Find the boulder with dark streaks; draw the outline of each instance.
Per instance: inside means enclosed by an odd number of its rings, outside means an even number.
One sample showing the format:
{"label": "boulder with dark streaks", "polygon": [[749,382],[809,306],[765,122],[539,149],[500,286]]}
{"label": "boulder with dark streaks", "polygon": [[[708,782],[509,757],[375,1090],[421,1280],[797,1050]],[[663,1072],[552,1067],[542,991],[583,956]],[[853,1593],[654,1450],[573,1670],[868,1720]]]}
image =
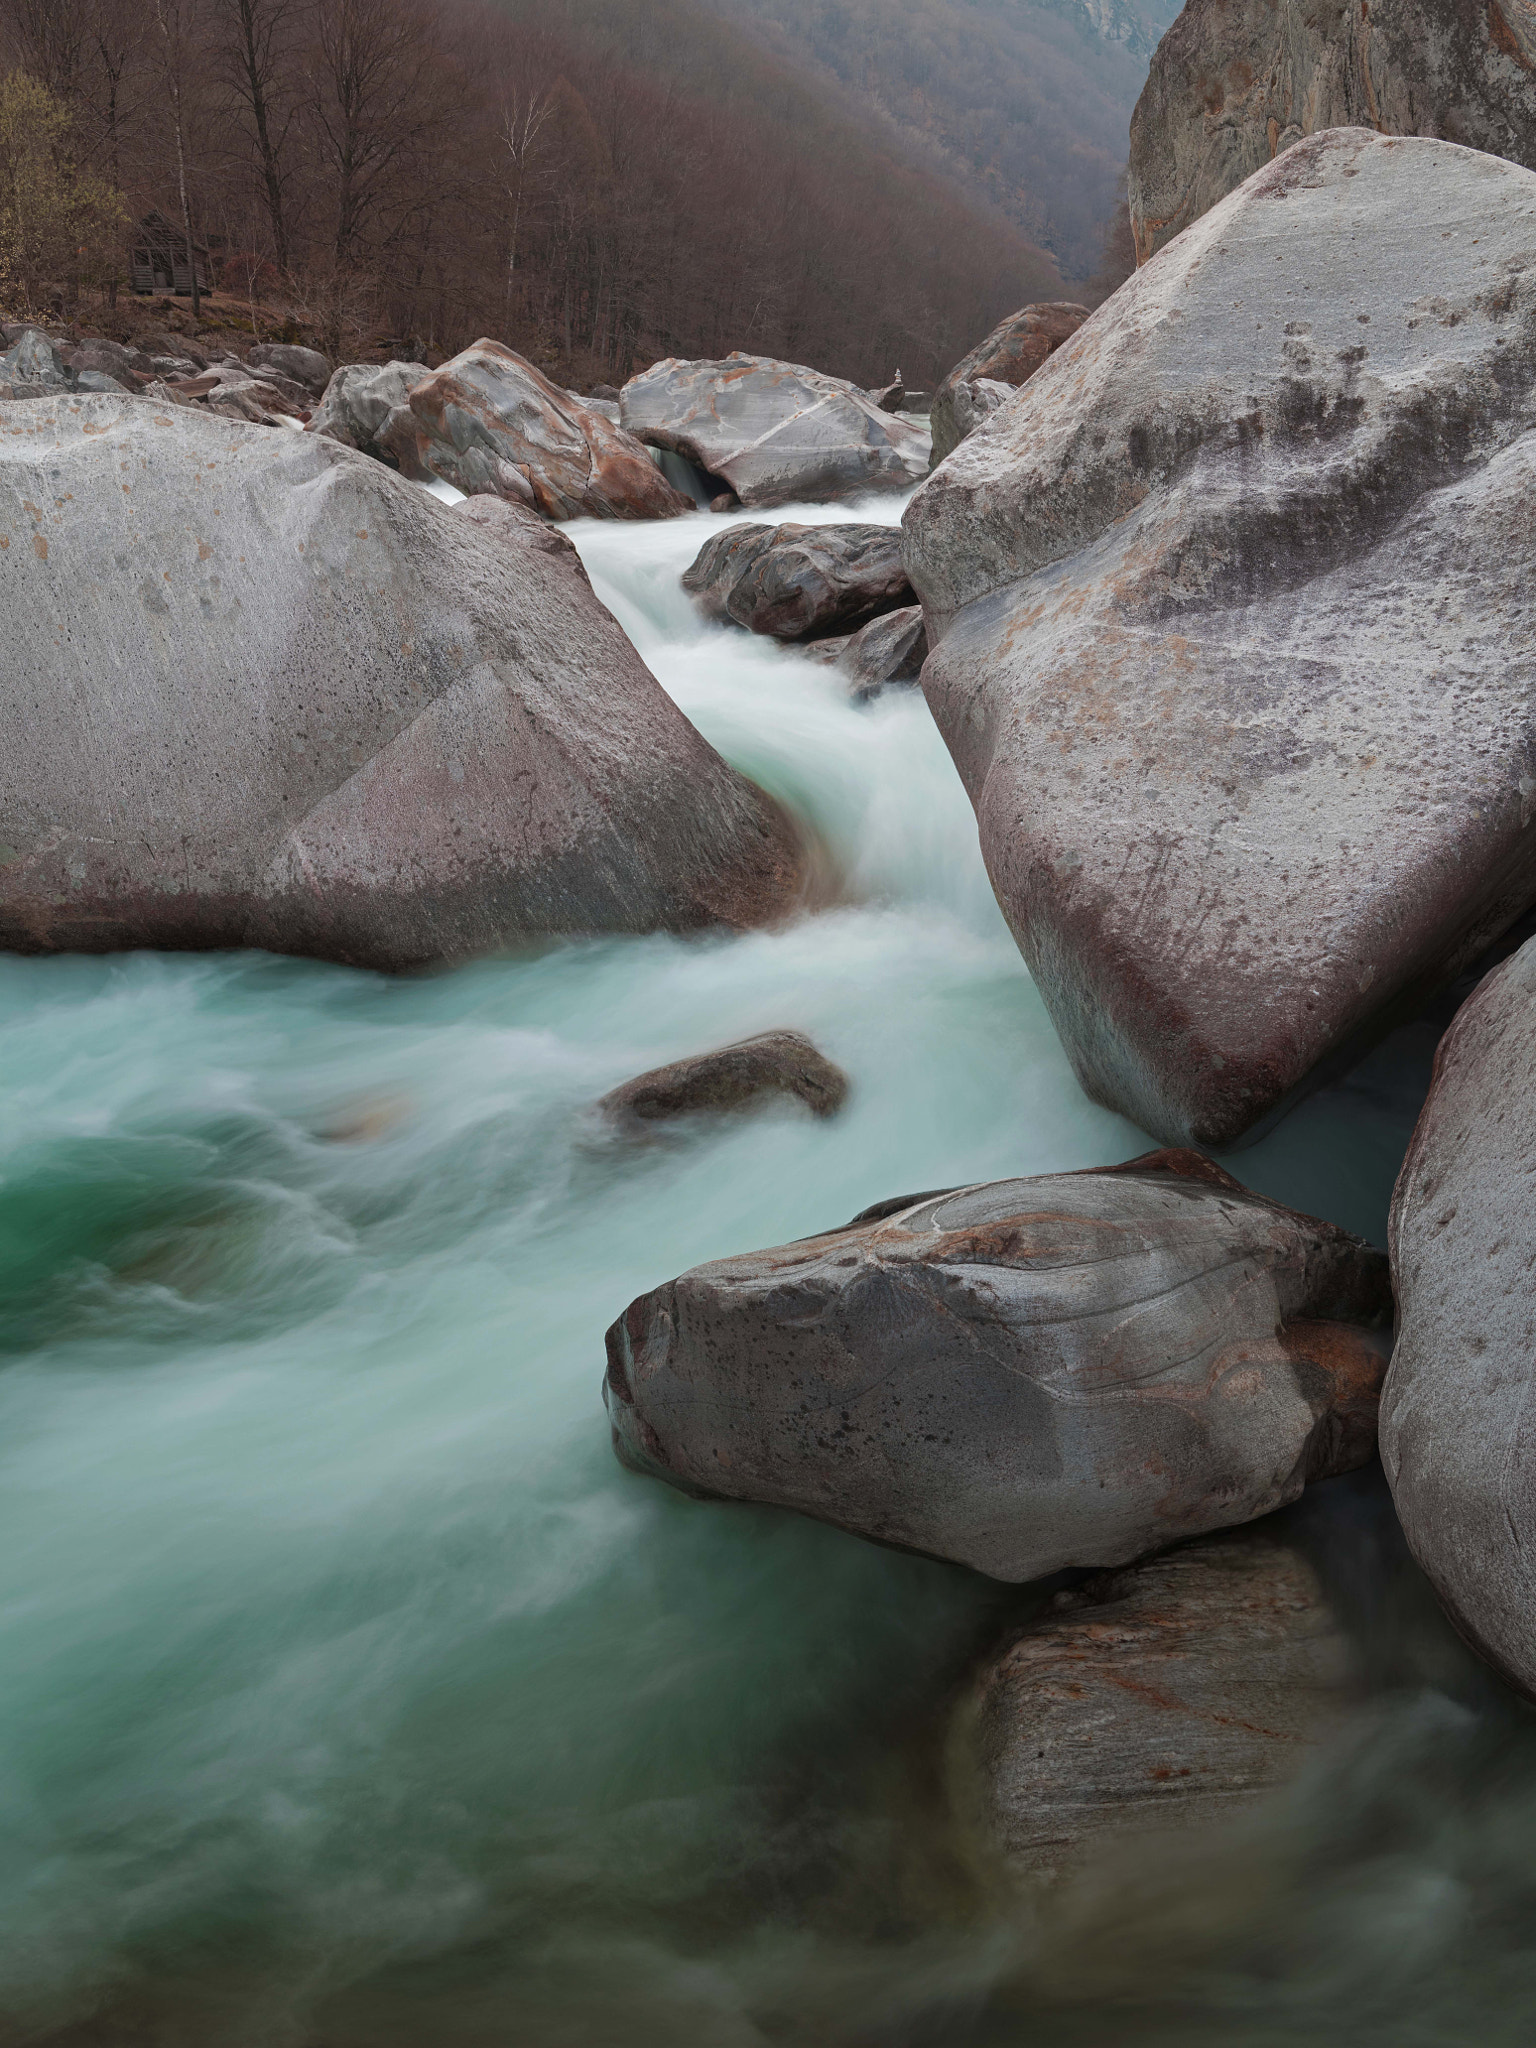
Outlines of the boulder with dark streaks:
{"label": "boulder with dark streaks", "polygon": [[1128,281],[917,493],[904,518],[907,564],[929,620],[926,696],[974,804],[992,884],[1086,1090],[1164,1140],[1228,1147],[1473,961],[1536,897],[1536,430],[1536,174],[1442,142],[1336,130],[1301,142],[1223,201]]}
{"label": "boulder with dark streaks", "polygon": [[636,1300],[609,1332],[606,1396],[619,1458],[690,1492],[787,1506],[875,1539],[964,1563],[1003,1580],[1030,1580],[1068,1567],[1115,1566],[1183,1538],[1252,1519],[1296,1497],[1308,1480],[1355,1467],[1371,1455],[1391,1299],[1385,1258],[1345,1231],[1253,1195],[1199,1154],[1158,1152],[1114,1169],[999,1182],[883,1205],[840,1230],[700,1267]]}
{"label": "boulder with dark streaks", "polygon": [[822,525],[784,524],[774,527],[750,524],[730,528],[708,540],[680,580],[705,616],[740,625],[753,632],[787,641],[853,631],[881,614],[912,604],[913,594],[903,564],[900,528],[849,523]]}

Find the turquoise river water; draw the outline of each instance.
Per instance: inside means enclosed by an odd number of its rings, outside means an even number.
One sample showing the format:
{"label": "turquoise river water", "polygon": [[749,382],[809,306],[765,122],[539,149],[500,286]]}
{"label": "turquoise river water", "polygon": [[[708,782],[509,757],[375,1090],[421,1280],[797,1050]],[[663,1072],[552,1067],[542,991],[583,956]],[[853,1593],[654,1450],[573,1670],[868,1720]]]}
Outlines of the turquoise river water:
{"label": "turquoise river water", "polygon": [[[724,754],[792,807],[824,850],[832,906],[768,934],[585,942],[405,980],[255,955],[0,960],[0,2039],[161,2048],[843,2048],[843,2044],[1528,2040],[1536,2007],[1536,1746],[1434,1617],[1369,1482],[1344,1482],[1306,1519],[1371,1645],[1376,1702],[1307,1780],[1230,1841],[1047,1910],[1012,1896],[969,1824],[950,1706],[969,1663],[1027,1596],[776,1512],[688,1502],[616,1465],[600,1400],[604,1328],[639,1290],[705,1258],[805,1234],[899,1191],[1109,1161],[1146,1148],[1140,1132],[1083,1098],[988,890],[970,810],[919,694],[850,707],[832,674],[776,647],[696,624],[676,579],[712,525],[695,519],[572,528],[596,585],[668,690]],[[1435,1036],[1417,1024],[1231,1164],[1253,1185],[1378,1237]],[[779,1024],[806,1029],[854,1080],[847,1112],[826,1126],[785,1110],[627,1150],[594,1125],[593,1098],[647,1065]]]}

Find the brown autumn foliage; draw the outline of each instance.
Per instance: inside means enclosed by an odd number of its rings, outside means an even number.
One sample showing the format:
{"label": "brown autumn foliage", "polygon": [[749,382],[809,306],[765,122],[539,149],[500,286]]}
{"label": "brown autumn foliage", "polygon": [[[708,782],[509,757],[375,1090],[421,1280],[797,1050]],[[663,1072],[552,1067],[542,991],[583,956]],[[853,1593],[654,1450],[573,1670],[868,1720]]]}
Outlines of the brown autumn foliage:
{"label": "brown autumn foliage", "polygon": [[[317,337],[334,357],[397,351],[437,359],[484,332],[506,339],[568,382],[615,381],[660,355],[710,356],[738,348],[788,357],[873,383],[900,366],[910,382],[931,383],[976,339],[1021,302],[1065,293],[1055,265],[1014,225],[939,172],[906,160],[838,102],[691,0],[501,0],[13,0],[0,0],[0,70],[22,69],[67,109],[76,169],[121,193],[125,221],[156,209],[210,248],[222,299],[246,298],[258,329]],[[64,274],[55,290],[85,324],[124,299],[126,244],[115,284]]]}

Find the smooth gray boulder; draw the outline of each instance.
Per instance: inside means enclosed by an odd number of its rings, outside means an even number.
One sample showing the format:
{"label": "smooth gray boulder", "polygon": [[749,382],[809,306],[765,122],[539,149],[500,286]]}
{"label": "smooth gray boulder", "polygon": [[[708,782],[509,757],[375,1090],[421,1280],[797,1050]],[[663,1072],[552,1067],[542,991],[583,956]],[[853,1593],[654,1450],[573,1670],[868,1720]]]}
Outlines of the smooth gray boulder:
{"label": "smooth gray boulder", "polygon": [[659,687],[578,569],[511,525],[492,532],[327,437],[275,431],[144,398],[77,397],[18,405],[0,442],[0,600],[11,658],[0,667],[1,945],[17,950],[259,946],[393,970],[562,934],[745,925],[784,912],[797,898],[800,855],[779,809],[717,756]]}
{"label": "smooth gray boulder", "polygon": [[419,481],[442,480],[470,495],[489,493],[528,505],[554,521],[586,516],[625,519],[669,518],[695,509],[693,503],[666,480],[645,447],[581,399],[555,385],[524,358],[498,342],[481,339],[412,386],[405,401],[379,431],[379,445],[396,460],[403,474]]}
{"label": "smooth gray boulder", "polygon": [[1536,1152],[1536,945],[1534,939],[1482,981],[1440,1041],[1432,1084],[1395,1189],[1389,1237],[1400,1326],[1382,1407],[1381,1456],[1407,1540],[1460,1632],[1513,1684],[1536,1699],[1536,1440],[1531,1423],[1536,1377],[1536,1208],[1531,1191]]}
{"label": "smooth gray boulder", "polygon": [[884,613],[912,603],[914,596],[903,564],[900,528],[858,524],[810,525],[787,523],[778,526],[740,525],[711,536],[680,580],[705,616],[783,640],[798,640],[854,630]]}
{"label": "smooth gray boulder", "polygon": [[1343,130],[1298,143],[1142,268],[917,493],[905,517],[906,561],[929,624],[924,690],[973,801],[993,886],[1087,1091],[1160,1137],[1228,1147],[1469,963],[1536,897],[1536,584],[1524,572],[1536,461],[1536,175],[1449,144]]}
{"label": "smooth gray boulder", "polygon": [[664,360],[628,381],[620,395],[624,427],[643,442],[680,453],[710,477],[723,480],[747,508],[798,501],[829,501],[869,491],[905,489],[924,475],[928,465],[928,437],[898,417],[882,411],[870,395],[851,384],[787,362],[737,352],[716,361]]}
{"label": "smooth gray boulder", "polygon": [[397,468],[397,459],[383,448],[379,439],[394,412],[407,405],[410,389],[431,374],[425,365],[406,361],[393,361],[382,365],[342,365],[331,376],[321,400],[309,419],[307,431],[331,439]]}
{"label": "smooth gray boulder", "polygon": [[1487,0],[1483,6],[1442,0],[1352,0],[1189,0],[1158,46],[1131,121],[1127,196],[1138,262],[1143,262],[1255,172],[1304,137],[1335,127],[1358,126],[1393,135],[1437,137],[1536,168],[1536,16],[1527,0]]}
{"label": "smooth gray boulder", "polygon": [[1360,1688],[1352,1647],[1307,1558],[1263,1526],[1210,1537],[1124,1569],[1102,1573],[1054,1596],[1047,1612],[984,1662],[962,1707],[986,1816],[1012,1869],[1028,1879],[1054,1881],[1109,1853],[1122,1854],[1127,1838],[1223,1825],[1300,1771],[1311,1753],[1341,1724]]}
{"label": "smooth gray boulder", "polygon": [[248,351],[247,361],[254,369],[276,373],[301,387],[312,397],[322,396],[328,387],[333,372],[326,357],[318,351],[301,345],[269,342],[257,344]]}
{"label": "smooth gray boulder", "polygon": [[748,1108],[774,1096],[800,1100],[816,1117],[829,1118],[842,1106],[848,1091],[847,1077],[803,1034],[790,1029],[768,1032],[647,1071],[606,1094],[597,1107],[608,1122],[632,1130],[696,1113],[724,1114]]}
{"label": "smooth gray boulder", "polygon": [[945,376],[934,393],[930,411],[932,441],[931,466],[935,467],[992,411],[1034,374],[1077,330],[1089,316],[1089,307],[1073,302],[1048,302],[1028,305],[1005,319]]}
{"label": "smooth gray boulder", "polygon": [[1198,1154],[1159,1152],[1108,1170],[1000,1182],[880,1204],[844,1228],[699,1268],[637,1299],[609,1331],[605,1395],[620,1460],[692,1493],[783,1505],[861,1534],[1020,1582],[1068,1568],[1119,1565],[1185,1537],[1246,1521],[1294,1499],[1308,1481],[1361,1465],[1372,1454],[1391,1303],[1386,1258],[1339,1228],[1265,1201]]}

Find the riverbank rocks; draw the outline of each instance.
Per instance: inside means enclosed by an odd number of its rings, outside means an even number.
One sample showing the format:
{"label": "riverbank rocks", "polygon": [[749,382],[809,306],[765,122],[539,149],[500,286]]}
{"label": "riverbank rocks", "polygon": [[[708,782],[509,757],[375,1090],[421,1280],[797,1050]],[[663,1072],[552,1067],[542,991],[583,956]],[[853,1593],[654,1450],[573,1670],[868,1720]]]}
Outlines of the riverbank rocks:
{"label": "riverbank rocks", "polygon": [[380,438],[396,410],[407,406],[410,389],[431,374],[425,365],[400,360],[380,365],[343,365],[333,373],[306,429],[382,461],[392,468],[399,467],[395,456],[383,446]]}
{"label": "riverbank rocks", "polygon": [[723,763],[666,696],[578,571],[507,522],[491,531],[324,436],[275,431],[134,398],[75,398],[12,407],[0,443],[0,596],[11,658],[0,669],[5,745],[0,751],[0,945],[22,951],[254,946],[397,969],[559,934],[750,925],[797,900],[800,856],[778,807]]}
{"label": "riverbank rocks", "polygon": [[967,1704],[985,1814],[1011,1867],[1027,1879],[1056,1880],[1133,1835],[1222,1824],[1295,1774],[1348,1710],[1357,1678],[1349,1641],[1304,1554],[1265,1529],[1253,1528],[1204,1539],[1125,1569],[1098,1574],[1054,1596],[1047,1611],[982,1666]]}
{"label": "riverbank rocks", "polygon": [[732,527],[708,540],[680,581],[707,618],[733,622],[753,632],[785,640],[807,639],[855,629],[882,614],[912,604],[914,596],[903,564],[900,528],[857,524],[804,525],[788,523],[774,527],[748,524]]}
{"label": "riverbank rocks", "polygon": [[804,1034],[779,1029],[656,1068],[630,1080],[603,1097],[597,1108],[608,1122],[631,1131],[691,1114],[736,1112],[774,1096],[799,1100],[819,1118],[831,1117],[842,1106],[848,1091],[848,1079]]}
{"label": "riverbank rocks", "polygon": [[548,518],[561,520],[584,516],[625,519],[668,518],[695,508],[666,481],[642,445],[503,344],[482,339],[413,385],[378,434],[379,444],[408,478],[423,482],[438,478],[469,494],[492,493],[529,505]]}
{"label": "riverbank rocks", "polygon": [[296,344],[274,343],[259,343],[249,350],[246,360],[254,370],[274,373],[300,386],[313,398],[322,396],[328,388],[332,373],[326,357],[316,350]]}
{"label": "riverbank rocks", "polygon": [[811,643],[805,650],[809,656],[837,669],[849,684],[849,695],[857,702],[869,702],[889,686],[914,685],[919,679],[928,648],[921,606],[912,606],[882,615],[851,635]]}
{"label": "riverbank rocks", "polygon": [[1014,389],[1028,380],[1089,316],[1089,307],[1069,302],[1031,304],[1005,319],[940,382],[933,396],[931,411],[932,440],[931,465],[935,467]]}
{"label": "riverbank rocks", "polygon": [[1433,1082],[1397,1183],[1389,1234],[1401,1320],[1383,1407],[1382,1458],[1408,1542],[1461,1633],[1527,1696],[1536,1697],[1536,1448],[1531,1421],[1536,1375],[1536,1208],[1530,1196],[1536,1152],[1536,941],[1531,941],[1484,980],[1458,1013],[1439,1046]]}
{"label": "riverbank rocks", "polygon": [[689,1492],[788,1506],[858,1533],[1021,1582],[1074,1566],[1115,1566],[1189,1536],[1246,1521],[1295,1498],[1308,1480],[1352,1468],[1371,1456],[1391,1299],[1385,1258],[1342,1230],[1269,1203],[1193,1152],[1160,1152],[1112,1169],[998,1182],[879,1205],[840,1230],[700,1267],[636,1300],[609,1332],[606,1395],[618,1457]]}
{"label": "riverbank rocks", "polygon": [[1536,168],[1536,20],[1525,0],[1487,0],[1486,6],[1450,5],[1441,0],[1312,0],[1189,0],[1158,46],[1130,125],[1128,198],[1137,258],[1141,263],[1250,176],[1302,138],[1333,127],[1358,126],[1390,135],[1436,137]]}
{"label": "riverbank rocks", "polygon": [[621,394],[623,426],[650,445],[680,452],[711,478],[722,480],[748,509],[798,500],[831,501],[872,490],[904,490],[927,472],[928,436],[895,415],[884,412],[868,394],[852,384],[791,363],[736,352],[716,362],[667,359],[628,381]]}
{"label": "riverbank rocks", "polygon": [[1536,895],[1536,591],[1523,567],[1536,540],[1536,175],[1445,143],[1342,130],[1297,143],[1140,271],[918,491],[905,517],[906,561],[929,623],[925,693],[973,801],[991,881],[1086,1090],[1163,1139],[1228,1146],[1473,960]]}
{"label": "riverbank rocks", "polygon": [[0,396],[11,399],[23,399],[68,389],[71,379],[59,350],[47,335],[36,329],[23,328],[0,358]]}

